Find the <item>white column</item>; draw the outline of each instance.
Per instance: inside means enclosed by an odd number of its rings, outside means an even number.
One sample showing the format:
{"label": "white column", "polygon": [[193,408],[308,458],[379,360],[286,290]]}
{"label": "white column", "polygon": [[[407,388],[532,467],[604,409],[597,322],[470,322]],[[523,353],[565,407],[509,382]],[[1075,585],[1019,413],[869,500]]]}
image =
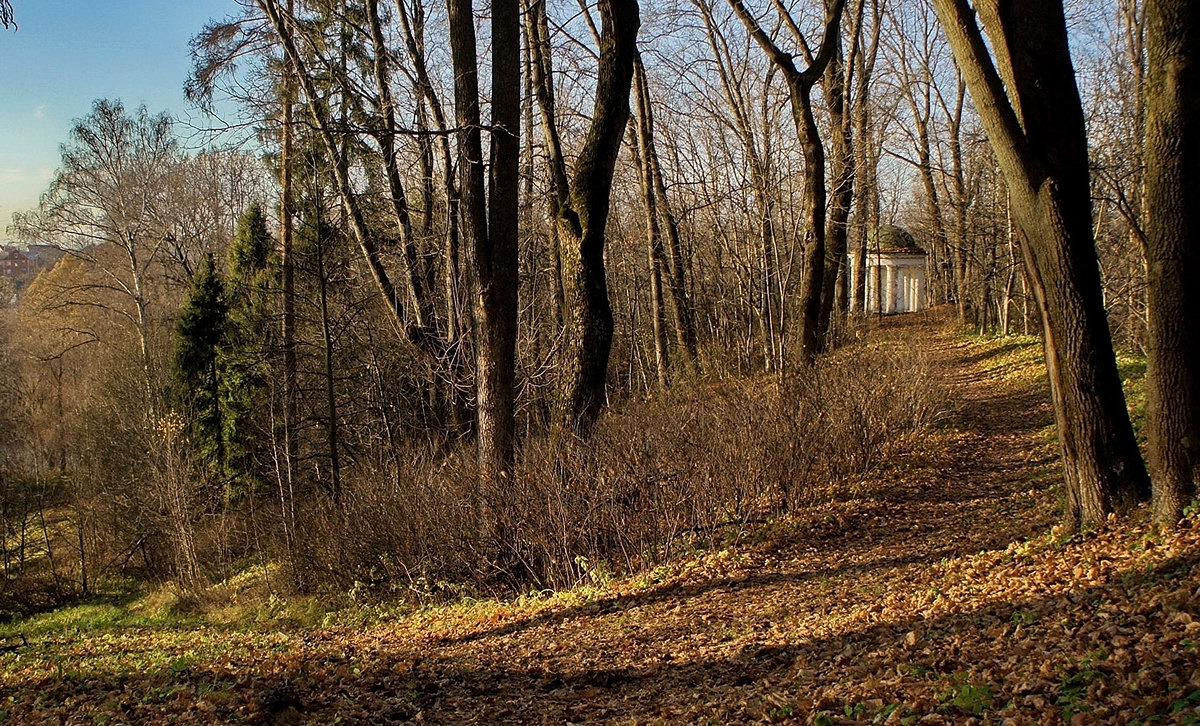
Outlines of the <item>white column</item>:
{"label": "white column", "polygon": [[863,297],[863,312],[875,312],[875,265],[869,257],[866,261],[866,287]]}
{"label": "white column", "polygon": [[897,271],[893,263],[890,262],[885,265],[886,279],[885,300],[882,310],[886,313],[894,313],[896,310],[896,295]]}

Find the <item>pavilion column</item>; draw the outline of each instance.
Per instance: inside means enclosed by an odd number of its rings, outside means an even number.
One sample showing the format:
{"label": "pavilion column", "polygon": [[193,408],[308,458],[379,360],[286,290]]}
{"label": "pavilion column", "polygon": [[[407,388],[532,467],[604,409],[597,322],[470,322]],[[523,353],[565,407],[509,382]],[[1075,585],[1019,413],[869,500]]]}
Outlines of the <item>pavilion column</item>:
{"label": "pavilion column", "polygon": [[894,313],[896,310],[896,270],[893,265],[888,264],[884,267],[885,275],[885,301],[882,309],[884,313]]}

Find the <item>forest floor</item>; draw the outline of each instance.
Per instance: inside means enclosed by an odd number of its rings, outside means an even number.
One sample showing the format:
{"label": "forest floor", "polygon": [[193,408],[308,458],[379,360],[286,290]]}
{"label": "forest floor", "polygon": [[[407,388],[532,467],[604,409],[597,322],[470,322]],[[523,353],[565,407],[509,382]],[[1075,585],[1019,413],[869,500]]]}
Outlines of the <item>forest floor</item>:
{"label": "forest floor", "polygon": [[452,724],[541,723],[1007,723],[1011,724],[1200,723],[1200,519],[1188,517],[1175,532],[1156,532],[1139,511],[1098,532],[1068,537],[1054,527],[1058,497],[1050,415],[1036,342],[971,339],[947,330],[935,319],[911,316],[890,321],[871,343],[917,346],[934,358],[952,393],[953,411],[914,451],[880,470],[851,496],[733,538],[726,547],[700,552],[649,573],[548,595],[424,608],[394,617],[331,617],[322,625],[279,629],[267,626],[101,627],[32,630],[27,644],[10,638],[0,655],[0,723],[389,723],[405,721]]}

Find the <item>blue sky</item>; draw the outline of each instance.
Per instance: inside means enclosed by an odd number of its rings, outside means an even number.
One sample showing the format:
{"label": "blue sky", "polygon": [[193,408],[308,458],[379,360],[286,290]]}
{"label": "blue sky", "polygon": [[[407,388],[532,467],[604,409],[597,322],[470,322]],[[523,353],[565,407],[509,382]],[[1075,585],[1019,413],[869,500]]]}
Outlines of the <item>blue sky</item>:
{"label": "blue sky", "polygon": [[[110,0],[11,0],[19,30],[0,31],[0,238],[7,240],[6,231],[12,212],[35,206],[59,161],[59,145],[65,141],[73,120],[85,116],[96,98],[119,98],[131,109],[144,103],[151,112],[168,111],[175,117],[204,125],[207,121],[185,100],[182,88],[191,66],[188,41],[211,19],[220,19],[239,12],[235,0]],[[187,135],[187,128],[180,127],[179,134]]]}

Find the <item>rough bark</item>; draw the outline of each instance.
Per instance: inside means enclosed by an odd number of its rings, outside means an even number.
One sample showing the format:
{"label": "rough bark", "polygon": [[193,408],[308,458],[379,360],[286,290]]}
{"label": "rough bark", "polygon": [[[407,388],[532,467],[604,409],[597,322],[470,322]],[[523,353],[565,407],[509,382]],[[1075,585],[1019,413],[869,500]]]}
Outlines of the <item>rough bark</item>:
{"label": "rough bark", "polygon": [[1022,234],[1033,294],[1042,313],[1044,342],[1067,491],[1066,525],[1073,527],[1101,525],[1114,505],[1136,501],[1149,495],[1148,480],[1127,413],[1103,305],[1098,263],[1093,239],[1087,153],[1083,116],[1069,52],[1062,4],[1056,0],[1022,0],[977,5],[995,52],[994,60],[967,0],[934,0],[935,7],[1009,187],[1013,218]]}
{"label": "rough bark", "polygon": [[832,185],[826,231],[827,248],[825,257],[817,332],[817,342],[821,350],[832,348],[837,300],[838,281],[845,278],[851,205],[853,201],[856,170],[852,131],[852,118],[847,112],[847,97],[851,88],[856,55],[859,51],[864,2],[856,2],[856,10],[850,39],[851,53],[848,61],[844,58],[840,37],[834,38],[836,48],[825,70],[823,83],[825,102],[829,117],[829,140],[832,169],[831,179]]}
{"label": "rough bark", "polygon": [[1200,180],[1200,56],[1200,20],[1192,3],[1180,0],[1146,0],[1148,66],[1146,79],[1145,208],[1149,325],[1147,430],[1149,437],[1149,462],[1154,484],[1152,501],[1155,519],[1169,525],[1176,523],[1196,492],[1200,463],[1200,304],[1200,209],[1192,198]]}
{"label": "rough bark", "polygon": [[470,248],[475,276],[474,295],[479,459],[484,481],[496,486],[512,467],[515,448],[514,387],[517,320],[517,287],[518,177],[520,153],[520,7],[517,0],[495,0],[492,4],[492,123],[489,184],[485,185],[485,170],[482,150],[477,49],[471,0],[448,0],[451,47],[455,76],[454,96],[459,138],[462,232]]}
{"label": "rough bark", "polygon": [[560,418],[565,426],[579,435],[589,434],[606,400],[606,379],[614,326],[604,263],[605,234],[615,165],[630,114],[629,101],[640,16],[637,0],[602,0],[597,4],[601,17],[598,74],[592,120],[570,177],[567,172],[555,119],[549,35],[543,0],[536,0],[527,6],[534,85],[541,113],[551,173],[552,205],[562,254],[564,293],[568,309],[564,343],[565,355],[563,397]]}

